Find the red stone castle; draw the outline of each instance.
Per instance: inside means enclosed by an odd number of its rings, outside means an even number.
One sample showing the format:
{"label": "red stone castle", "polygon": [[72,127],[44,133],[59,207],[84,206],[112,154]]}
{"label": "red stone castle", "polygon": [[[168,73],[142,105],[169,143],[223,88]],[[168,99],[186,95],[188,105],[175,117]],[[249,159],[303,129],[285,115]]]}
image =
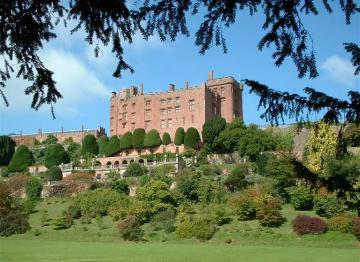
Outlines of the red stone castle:
{"label": "red stone castle", "polygon": [[232,77],[226,77],[214,79],[213,75],[213,71],[210,71],[207,81],[197,86],[191,87],[186,83],[184,88],[180,89],[176,89],[175,85],[170,84],[167,92],[153,93],[144,93],[143,84],[138,87],[133,86],[122,90],[117,95],[114,91],[110,100],[110,136],[117,135],[121,135],[128,131],[132,131],[137,128],[143,128],[147,131],[154,129],[158,130],[161,136],[165,132],[169,133],[173,140],[175,132],[178,127],[183,127],[185,130],[190,127],[196,127],[201,135],[203,123],[208,120],[217,116],[222,117],[228,122],[231,122],[234,118],[243,116],[242,105],[242,94],[243,86]]}

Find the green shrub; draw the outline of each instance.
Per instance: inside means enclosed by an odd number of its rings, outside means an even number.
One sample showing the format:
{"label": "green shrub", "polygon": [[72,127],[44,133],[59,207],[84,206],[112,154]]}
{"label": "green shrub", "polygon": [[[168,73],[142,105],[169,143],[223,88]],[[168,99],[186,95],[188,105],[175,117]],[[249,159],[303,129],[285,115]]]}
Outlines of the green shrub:
{"label": "green shrub", "polygon": [[330,218],[344,211],[342,204],[342,202],[333,194],[324,196],[318,197],[316,197],[314,203],[314,209],[317,215],[318,215],[322,217]]}
{"label": "green shrub", "polygon": [[61,169],[57,166],[53,166],[45,173],[47,174],[45,174],[48,181],[59,181],[63,179],[63,175]]}
{"label": "green shrub", "polygon": [[246,187],[248,184],[245,178],[250,174],[249,172],[250,168],[248,164],[238,164],[231,172],[229,176],[225,179],[224,183],[227,189],[232,192],[237,191]]}
{"label": "green shrub", "polygon": [[139,223],[142,224],[148,222],[153,214],[153,209],[150,203],[145,201],[141,201],[136,200],[132,201],[131,201],[128,207],[127,211],[127,215],[132,215],[136,217],[137,217]]}
{"label": "green shrub", "polygon": [[63,211],[61,215],[59,215],[56,219],[55,217],[54,224],[54,230],[61,230],[70,228],[73,224],[73,218],[71,213],[66,211]]}
{"label": "green shrub", "polygon": [[140,176],[139,181],[139,185],[142,186],[143,186],[151,180],[151,177],[149,175],[145,174],[145,175]]}
{"label": "green shrub", "polygon": [[10,162],[8,166],[8,170],[11,172],[22,172],[26,170],[28,166],[30,166],[33,162],[34,164],[34,158],[32,153],[27,146],[23,145],[20,145],[16,150],[12,157]]}
{"label": "green shrub", "polygon": [[106,152],[106,156],[112,156],[120,152],[120,143],[121,143],[119,138],[117,138],[119,137],[115,135],[113,136],[112,136],[107,144]]}
{"label": "green shrub", "polygon": [[213,165],[203,165],[199,167],[200,171],[206,176],[217,176],[222,174],[222,170],[219,166]]}
{"label": "green shrub", "polygon": [[88,154],[97,155],[99,152],[99,148],[94,135],[89,134],[85,136],[82,142],[81,154],[84,156]]}
{"label": "green shrub", "polygon": [[72,215],[70,216],[74,219],[77,219],[81,217],[81,211],[80,207],[74,205],[70,205],[67,210],[68,213]]}
{"label": "green shrub", "polygon": [[159,134],[157,130],[153,129],[146,133],[144,140],[144,146],[149,148],[154,147],[160,146],[162,142]]}
{"label": "green shrub", "polygon": [[128,212],[128,207],[129,209],[130,202],[129,198],[124,198],[111,205],[112,206],[108,209],[107,213],[112,217],[114,221],[118,221],[119,219],[123,219],[127,216]]}
{"label": "green shrub", "polygon": [[197,201],[199,200],[199,196],[198,191],[200,183],[201,175],[192,171],[192,170],[187,168],[182,170],[178,173],[176,177],[177,189],[189,200],[193,201]]}
{"label": "green shrub", "polygon": [[42,144],[47,145],[56,144],[58,141],[57,137],[53,136],[55,135],[49,134],[51,135],[48,135],[46,139],[42,142]]}
{"label": "green shrub", "polygon": [[112,183],[112,188],[118,192],[123,194],[128,195],[130,191],[129,186],[126,180],[120,179],[121,180],[117,180]]}
{"label": "green shrub", "polygon": [[360,146],[360,125],[356,125],[355,123],[353,124],[349,124],[345,129],[344,134],[344,138],[347,144],[347,145],[355,147]]}
{"label": "green shrub", "polygon": [[15,148],[16,144],[12,138],[8,136],[3,136],[5,135],[1,136],[0,137],[0,166],[7,166],[9,163],[15,151]]}
{"label": "green shrub", "polygon": [[204,143],[205,143],[211,148],[213,145],[214,140],[218,137],[220,133],[224,130],[226,126],[226,122],[224,118],[218,117],[216,117],[207,121],[203,124],[202,132]]}
{"label": "green shrub", "polygon": [[188,216],[179,224],[176,230],[176,234],[181,238],[189,238],[196,237],[198,240],[203,241],[208,240],[212,238],[216,231],[216,227],[214,223],[211,218],[205,216],[201,217],[192,217]]}
{"label": "green shrub", "polygon": [[321,234],[326,232],[327,230],[327,226],[325,222],[321,219],[316,217],[312,217],[304,215],[298,215],[292,222],[294,232],[298,235],[303,236],[301,235],[308,234]]}
{"label": "green shrub", "polygon": [[250,195],[246,192],[243,193],[239,195],[236,195],[232,196],[229,200],[229,205],[239,220],[250,220],[255,218],[256,216],[256,205],[254,201]]}
{"label": "green shrub", "polygon": [[144,146],[144,140],[146,133],[144,129],[142,128],[138,128],[134,130],[132,137],[132,144],[135,149],[139,150],[143,148]]}
{"label": "green shrub", "polygon": [[127,132],[121,137],[120,142],[120,150],[126,150],[131,149],[133,148],[132,141],[132,134],[129,130],[129,132]]}
{"label": "green shrub", "polygon": [[21,234],[25,233],[29,228],[30,230],[30,226],[27,219],[19,210],[15,209],[11,209],[10,211],[0,215],[0,236],[9,236],[13,234]]}
{"label": "green shrub", "polygon": [[142,240],[143,236],[143,232],[140,227],[140,224],[135,216],[129,215],[118,223],[118,229],[120,233],[124,240],[133,241],[138,241]]}
{"label": "green shrub", "polygon": [[259,221],[259,222],[262,226],[271,227],[277,227],[281,225],[285,220],[285,219],[281,214],[281,204],[280,200],[270,195],[265,195],[258,198],[256,205],[257,203],[256,217]]}
{"label": "green shrub", "polygon": [[34,211],[36,205],[36,201],[33,201],[35,200],[27,198],[29,199],[27,199],[21,203],[21,209],[22,211],[25,215],[29,215],[35,212]]}
{"label": "green shrub", "polygon": [[68,163],[70,160],[68,155],[65,150],[63,146],[59,144],[52,144],[54,145],[49,145],[46,151],[45,156],[45,165],[48,169],[49,168],[53,166],[57,166],[63,163]]}
{"label": "green shrub", "polygon": [[213,220],[216,224],[220,226],[223,225],[227,224],[231,222],[231,218],[228,213],[227,209],[223,205],[220,205],[213,207],[213,213],[212,211]]}
{"label": "green shrub", "polygon": [[107,136],[101,136],[98,140],[98,141],[99,155],[103,156],[106,155],[107,155],[108,145],[109,140]]}
{"label": "green shrub", "polygon": [[39,179],[32,177],[32,178],[28,180],[25,186],[25,191],[27,196],[30,200],[35,201],[40,199],[42,189],[42,185]]}
{"label": "green shrub", "polygon": [[130,163],[126,170],[124,174],[124,176],[129,177],[139,177],[145,174],[145,171],[143,167],[139,164],[135,162],[131,162],[133,163]]}
{"label": "green shrub", "polygon": [[108,210],[113,204],[122,199],[122,195],[116,191],[111,189],[100,188],[80,194],[75,198],[74,203],[75,206],[79,207],[83,216],[91,217],[95,217],[100,214],[101,216],[106,215]]}
{"label": "green shrub", "polygon": [[289,192],[290,197],[290,201],[295,210],[310,210],[313,206],[313,196],[311,192],[310,188],[309,188],[305,186],[299,186],[295,187],[292,187],[287,189],[288,194]]}
{"label": "green shrub", "polygon": [[42,210],[40,214],[40,224],[42,227],[47,226],[48,218],[48,210],[44,209],[46,210]]}
{"label": "green shrub", "polygon": [[348,233],[352,232],[352,223],[354,216],[351,215],[347,213],[340,213],[342,214],[338,214],[333,217],[329,219],[328,218],[327,224],[330,231],[336,231],[344,233]]}
{"label": "green shrub", "polygon": [[184,139],[184,145],[189,148],[191,148],[193,147],[200,142],[201,142],[200,135],[197,129],[192,127],[190,127],[186,132]]}
{"label": "green shrub", "polygon": [[150,222],[151,225],[154,230],[163,230],[167,233],[169,233],[174,232],[176,228],[175,226],[175,222],[176,214],[175,210],[171,209],[167,209],[167,210],[162,211],[154,215]]}
{"label": "green shrub", "polygon": [[175,137],[174,141],[175,145],[179,146],[183,144],[184,144],[184,140],[185,134],[184,128],[181,127],[177,128],[177,129],[175,133]]}
{"label": "green shrub", "polygon": [[360,239],[360,217],[357,217],[353,219],[352,224],[352,232],[359,241]]}
{"label": "green shrub", "polygon": [[164,131],[162,138],[162,143],[165,145],[167,145],[171,143],[171,138],[169,133],[165,132]]}

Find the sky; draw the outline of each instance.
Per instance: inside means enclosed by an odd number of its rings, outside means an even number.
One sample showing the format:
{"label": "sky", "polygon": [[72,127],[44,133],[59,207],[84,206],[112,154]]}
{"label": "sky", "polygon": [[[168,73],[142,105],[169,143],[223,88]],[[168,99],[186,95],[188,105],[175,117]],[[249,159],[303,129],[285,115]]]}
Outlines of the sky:
{"label": "sky", "polygon": [[[53,71],[57,86],[63,97],[54,106],[56,119],[52,118],[50,107],[46,105],[36,111],[30,107],[32,97],[24,95],[24,89],[30,84],[25,81],[14,77],[7,82],[5,92],[10,104],[8,108],[0,99],[0,134],[27,134],[36,133],[40,128],[45,132],[62,130],[77,130],[81,128],[92,129],[103,127],[109,132],[109,101],[112,91],[118,92],[123,88],[144,83],[144,92],[155,92],[166,91],[170,82],[181,88],[187,80],[191,86],[199,85],[207,80],[208,71],[213,70],[215,78],[231,76],[238,80],[245,79],[255,80],[277,90],[301,93],[303,88],[308,86],[336,97],[345,98],[349,90],[360,91],[360,78],[353,75],[354,69],[350,61],[350,55],[343,49],[343,42],[353,42],[360,43],[360,15],[353,16],[351,25],[346,25],[344,14],[337,7],[331,15],[322,10],[318,16],[306,16],[304,22],[313,39],[320,76],[315,79],[297,78],[297,71],[291,60],[287,59],[281,67],[276,67],[271,56],[274,49],[270,48],[260,52],[257,48],[257,44],[265,32],[262,30],[263,16],[259,14],[252,16],[242,13],[238,14],[236,23],[229,28],[223,28],[227,42],[228,52],[224,54],[222,48],[214,46],[203,55],[199,54],[199,49],[195,44],[194,35],[201,22],[201,17],[188,17],[190,37],[179,36],[173,43],[169,40],[162,42],[155,36],[146,41],[142,39],[140,35],[136,35],[133,44],[124,45],[125,60],[135,69],[135,73],[124,72],[121,79],[111,77],[116,65],[116,59],[109,47],[103,47],[99,58],[94,57],[93,48],[84,41],[83,31],[70,35],[71,22],[66,29],[60,24],[56,29],[57,39],[45,44],[40,54],[46,66]],[[260,116],[264,109],[257,109],[258,97],[249,93],[249,88],[245,86],[243,94],[243,109],[245,122],[263,125],[267,124]],[[319,119],[320,115],[312,115],[311,120]],[[288,120],[285,124],[295,121]]]}

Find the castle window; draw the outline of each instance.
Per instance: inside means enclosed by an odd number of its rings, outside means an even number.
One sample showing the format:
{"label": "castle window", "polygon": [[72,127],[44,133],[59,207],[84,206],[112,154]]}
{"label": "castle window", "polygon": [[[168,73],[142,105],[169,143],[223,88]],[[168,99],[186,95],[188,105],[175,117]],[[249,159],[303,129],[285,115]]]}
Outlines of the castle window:
{"label": "castle window", "polygon": [[145,111],[146,115],[146,116],[150,116],[151,115],[151,111],[152,110],[148,109]]}
{"label": "castle window", "polygon": [[171,114],[172,113],[172,109],[171,108],[167,108],[167,114]]}
{"label": "castle window", "polygon": [[160,115],[165,115],[166,113],[166,109],[161,109],[160,111]]}
{"label": "castle window", "polygon": [[127,104],[125,104],[122,106],[123,110],[125,110],[126,112],[127,108]]}
{"label": "castle window", "polygon": [[180,112],[180,106],[176,106],[175,108],[175,112],[178,113]]}
{"label": "castle window", "polygon": [[161,105],[165,105],[166,104],[166,100],[165,99],[161,99],[160,102]]}
{"label": "castle window", "polygon": [[146,100],[146,101],[145,105],[148,106],[150,106],[151,102],[151,100]]}
{"label": "castle window", "polygon": [[148,129],[150,127],[151,123],[151,121],[145,121],[145,129]]}
{"label": "castle window", "polygon": [[132,112],[131,115],[131,116],[134,120],[135,116],[135,112]]}
{"label": "castle window", "polygon": [[193,111],[195,108],[195,100],[189,100],[189,111]]}
{"label": "castle window", "polygon": [[166,127],[166,121],[165,120],[161,120],[161,129],[165,129]]}
{"label": "castle window", "polygon": [[111,119],[112,120],[115,118],[112,116]]}
{"label": "castle window", "polygon": [[172,128],[172,119],[168,119],[167,124],[168,128]]}
{"label": "castle window", "polygon": [[220,93],[222,96],[225,92],[225,88],[223,87],[222,87]]}
{"label": "castle window", "polygon": [[180,103],[180,97],[175,97],[175,101],[177,105],[178,104]]}
{"label": "castle window", "polygon": [[123,118],[126,122],[128,120],[127,116],[127,112],[126,112],[124,113],[123,114]]}
{"label": "castle window", "polygon": [[168,98],[167,100],[167,104],[171,104],[172,100],[172,98]]}
{"label": "castle window", "polygon": [[131,123],[131,130],[133,131],[135,128],[135,123]]}

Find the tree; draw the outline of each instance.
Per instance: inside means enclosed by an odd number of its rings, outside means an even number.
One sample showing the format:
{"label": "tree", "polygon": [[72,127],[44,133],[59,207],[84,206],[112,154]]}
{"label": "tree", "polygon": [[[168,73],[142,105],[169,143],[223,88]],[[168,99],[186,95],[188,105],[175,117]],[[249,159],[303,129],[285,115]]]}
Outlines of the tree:
{"label": "tree", "polygon": [[65,150],[63,146],[59,144],[49,145],[48,147],[45,154],[45,165],[48,169],[49,168],[53,166],[57,166],[63,163],[68,163],[70,160],[68,155]]}
{"label": "tree", "polygon": [[152,129],[145,135],[144,142],[144,146],[150,148],[160,146],[162,142],[159,134],[157,130],[153,129]]}
{"label": "tree", "polygon": [[186,132],[184,139],[184,145],[189,148],[191,148],[193,147],[200,142],[201,142],[200,135],[197,129],[192,127],[190,127]]}
{"label": "tree", "polygon": [[315,123],[310,133],[307,141],[305,147],[305,162],[308,168],[313,172],[319,174],[324,172],[327,161],[328,161],[336,156],[337,140],[337,136],[335,132],[330,125],[323,122]]}
{"label": "tree", "polygon": [[35,177],[32,177],[32,178],[28,180],[25,186],[25,191],[27,196],[29,200],[34,201],[39,200],[41,196],[42,186],[42,185],[39,179]]}
{"label": "tree", "polygon": [[220,133],[220,132],[224,130],[226,126],[226,122],[224,118],[218,117],[216,117],[207,121],[203,124],[203,128],[202,132],[203,138],[204,143],[208,145],[211,148],[213,148],[213,143],[214,141]]}
{"label": "tree", "polygon": [[183,144],[184,144],[185,131],[184,128],[180,127],[178,128],[177,129],[175,133],[175,137],[174,141],[175,145],[179,146]]}
{"label": "tree", "polygon": [[117,138],[119,137],[115,135],[111,137],[108,144],[107,145],[106,152],[106,156],[112,156],[120,152],[120,143],[121,143],[119,138]]}
{"label": "tree", "polygon": [[344,138],[346,142],[347,145],[355,147],[360,146],[360,125],[352,124],[346,127],[344,131]]}
{"label": "tree", "polygon": [[112,187],[113,189],[122,194],[128,195],[130,191],[130,190],[129,186],[126,180],[122,179],[118,180],[117,180],[113,182]]}
{"label": "tree", "polygon": [[30,166],[34,161],[33,155],[32,153],[27,146],[24,145],[20,145],[16,150],[9,164],[8,169],[11,172],[22,172],[26,170],[28,166]]}
{"label": "tree", "polygon": [[107,149],[109,140],[107,136],[102,136],[98,139],[99,155],[103,156],[107,154]]}
{"label": "tree", "polygon": [[[132,43],[135,34],[140,32],[143,38],[147,39],[157,33],[163,42],[168,38],[175,40],[179,34],[190,36],[187,26],[187,16],[203,14],[203,20],[195,34],[195,44],[200,47],[199,53],[203,54],[214,45],[222,47],[225,53],[227,49],[222,26],[229,27],[235,23],[238,15],[247,11],[251,16],[257,13],[263,13],[264,22],[262,28],[267,31],[257,44],[260,51],[266,48],[274,47],[273,57],[277,66],[282,65],[286,58],[291,58],[298,71],[298,77],[303,77],[308,74],[311,79],[318,76],[314,46],[312,37],[306,27],[306,18],[310,15],[318,15],[320,5],[325,7],[326,12],[331,13],[333,2],[326,1],[304,0],[295,1],[281,0],[275,2],[271,0],[227,1],[229,0],[209,1],[205,0],[193,1],[151,0],[135,5],[122,1],[101,2],[97,1],[86,2],[81,0],[62,1],[58,0],[36,1],[26,0],[6,1],[2,6],[3,18],[0,22],[2,40],[0,46],[3,63],[0,73],[2,78],[0,84],[3,89],[6,80],[10,79],[14,71],[16,76],[31,81],[31,85],[24,91],[28,95],[33,95],[32,107],[36,109],[46,103],[51,105],[62,97],[56,87],[52,72],[45,67],[38,54],[44,43],[56,38],[54,25],[62,19],[76,22],[75,28],[70,29],[72,33],[84,28],[86,36],[85,40],[91,45],[95,43],[94,53],[97,57],[100,51],[99,44],[112,45],[112,51],[119,60],[113,75],[120,78],[123,70],[133,72],[133,68],[124,60],[123,44]],[[346,108],[346,119],[360,121],[360,110],[358,104],[359,92],[351,91],[350,98],[351,103],[332,103],[337,99],[332,99],[325,101],[315,96],[303,101],[310,101],[306,106],[319,110],[327,108],[331,114],[341,115],[340,110]],[[267,90],[251,86],[252,91],[258,92],[262,101],[268,100],[268,109],[265,115],[272,116],[273,120],[285,113],[293,116],[300,113],[293,106],[299,101],[285,103],[280,107],[282,98],[289,98],[288,92],[276,97],[270,92],[260,93]],[[358,4],[353,0],[338,0],[340,6],[345,15],[345,23],[350,25],[352,16],[360,12]],[[355,74],[360,74],[360,48],[354,43],[344,43],[345,49],[352,57],[351,61],[356,68]],[[3,97],[6,105],[9,104],[2,89],[0,93]],[[319,102],[323,107],[314,106],[311,102]],[[13,68],[12,64],[17,64],[18,68]],[[57,17],[58,21],[51,18]]]}
{"label": "tree", "polygon": [[142,128],[138,128],[134,130],[132,137],[132,143],[134,148],[138,150],[141,150],[144,146],[144,138],[146,134],[145,130]]}
{"label": "tree", "polygon": [[41,143],[45,145],[55,144],[59,141],[58,140],[54,135],[50,134],[49,134],[46,139]]}
{"label": "tree", "polygon": [[96,141],[95,135],[89,134],[85,136],[82,142],[81,154],[84,156],[87,154],[97,155],[99,150],[98,145]]}
{"label": "tree", "polygon": [[16,143],[8,136],[0,136],[0,166],[6,165],[6,167],[9,163],[14,153]]}
{"label": "tree", "polygon": [[81,156],[81,148],[80,144],[76,143],[77,142],[73,142],[69,144],[67,148],[67,152],[69,156],[71,162],[75,162],[79,160]]}
{"label": "tree", "polygon": [[169,133],[165,132],[164,133],[162,139],[162,143],[165,145],[167,145],[171,143],[171,138]]}
{"label": "tree", "polygon": [[46,173],[46,177],[48,181],[59,181],[63,179],[63,175],[61,169],[57,166],[53,166],[51,167],[50,167],[48,171]]}
{"label": "tree", "polygon": [[237,165],[231,172],[229,176],[225,179],[224,183],[225,185],[229,191],[234,192],[239,190],[245,188],[248,184],[245,177],[249,175],[250,173],[250,166],[247,164],[240,164],[242,165]]}
{"label": "tree", "polygon": [[126,150],[131,149],[133,148],[132,141],[132,134],[129,130],[129,132],[127,132],[121,137],[120,144],[120,150]]}
{"label": "tree", "polygon": [[145,172],[143,167],[139,164],[135,162],[131,162],[133,163],[130,163],[125,172],[125,176],[130,177],[139,177],[143,175],[144,175]]}

